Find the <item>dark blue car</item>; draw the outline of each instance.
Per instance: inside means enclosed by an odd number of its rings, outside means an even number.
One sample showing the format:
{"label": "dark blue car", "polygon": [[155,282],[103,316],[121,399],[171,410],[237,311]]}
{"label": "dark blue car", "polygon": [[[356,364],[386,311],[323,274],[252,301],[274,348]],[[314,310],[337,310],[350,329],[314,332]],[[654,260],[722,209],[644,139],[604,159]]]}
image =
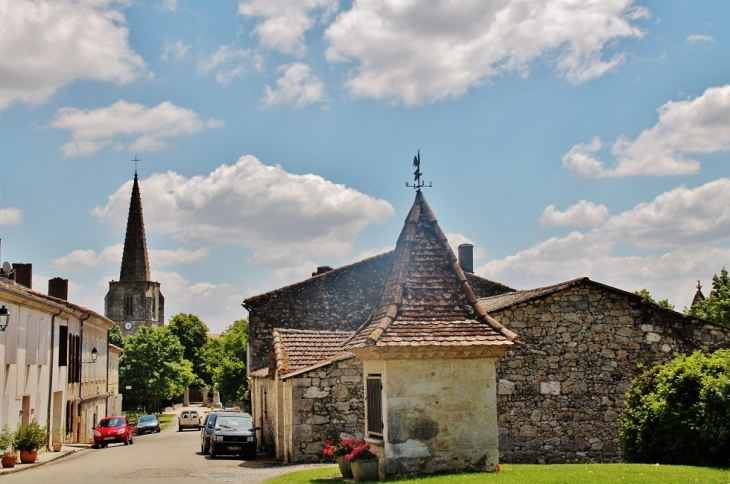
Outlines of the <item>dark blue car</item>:
{"label": "dark blue car", "polygon": [[201,452],[204,454],[208,454],[210,451],[210,437],[212,433],[215,426],[215,422],[217,418],[219,412],[212,412],[205,416],[205,418],[201,427]]}

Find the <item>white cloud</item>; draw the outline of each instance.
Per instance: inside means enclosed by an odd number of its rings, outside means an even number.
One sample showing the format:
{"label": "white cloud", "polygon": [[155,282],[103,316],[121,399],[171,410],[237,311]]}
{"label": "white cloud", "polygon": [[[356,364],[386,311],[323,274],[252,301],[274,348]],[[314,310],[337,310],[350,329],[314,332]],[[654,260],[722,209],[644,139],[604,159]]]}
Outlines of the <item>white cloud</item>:
{"label": "white cloud", "polygon": [[265,48],[299,56],[303,55],[306,51],[304,36],[306,31],[314,27],[316,20],[315,15],[320,14],[325,19],[337,10],[338,6],[337,0],[240,0],[239,5],[239,14],[251,17],[259,17],[264,18],[255,26],[254,33],[260,38],[260,44]]}
{"label": "white cloud", "polygon": [[655,176],[693,174],[699,172],[700,162],[688,156],[692,154],[715,153],[730,150],[730,85],[708,88],[700,97],[683,101],[670,101],[659,108],[659,119],[656,125],[643,131],[634,141],[621,137],[612,145],[612,152],[616,159],[615,166],[607,169],[605,164],[593,155],[604,147],[600,139],[595,138],[588,144],[577,144],[563,157],[563,164],[575,177],[584,178],[617,177],[644,175]]}
{"label": "white cloud", "polygon": [[478,260],[482,259],[486,257],[486,250],[484,247],[475,245],[473,241],[465,236],[461,234],[451,233],[447,233],[446,236],[454,254],[458,257],[458,249],[459,245],[464,244],[470,244],[475,247],[473,247],[473,259]]}
{"label": "white cloud", "polygon": [[163,50],[162,59],[167,60],[173,58],[176,60],[182,60],[186,55],[190,47],[189,45],[185,43],[181,40],[178,40],[174,42],[165,41],[163,45]]}
{"label": "white cloud", "polygon": [[714,43],[716,42],[714,38],[712,36],[699,34],[695,34],[687,37],[686,41],[691,44],[694,44],[700,42],[709,42]]}
{"label": "white cloud", "polygon": [[5,225],[18,225],[22,222],[23,214],[22,210],[12,207],[6,208],[0,208],[0,226]]}
{"label": "white cloud", "polygon": [[597,205],[592,202],[585,200],[581,200],[580,202],[567,208],[564,212],[557,211],[554,204],[547,206],[540,218],[540,224],[544,226],[562,226],[585,227],[594,227],[603,223],[609,212],[608,208],[603,205]]}
{"label": "white cloud", "polygon": [[[83,271],[91,267],[117,266],[121,263],[123,248],[122,243],[104,248],[98,255],[93,249],[77,250],[53,261],[52,265],[55,269],[70,271]],[[151,267],[162,267],[179,264],[197,263],[206,259],[208,250],[204,248],[193,250],[180,248],[173,250],[160,250],[150,249],[148,253]]]}
{"label": "white cloud", "polygon": [[[148,232],[171,235],[182,241],[209,246],[220,244],[242,245],[253,249],[253,262],[272,267],[285,267],[323,258],[346,256],[362,230],[368,225],[381,223],[394,214],[394,208],[386,201],[376,199],[313,174],[297,175],[288,173],[279,166],[267,166],[249,154],[242,157],[232,166],[222,165],[207,176],[185,177],[172,171],[154,175],[140,182],[145,210],[145,226]],[[119,232],[124,231],[132,182],[128,182],[111,195],[106,206],[94,208],[93,214]]]}
{"label": "white cloud", "polygon": [[[692,297],[697,279],[708,279],[730,260],[730,207],[730,179],[723,178],[692,189],[680,187],[660,195],[650,202],[642,204],[608,219],[604,224],[585,233],[575,231],[562,238],[554,237],[541,242],[532,247],[501,259],[491,261],[476,270],[478,274],[518,288],[531,288],[584,276],[631,291],[645,287],[661,299],[668,297],[679,306],[688,304]],[[614,253],[619,244],[645,249],[655,249],[652,253],[638,256],[625,256]]]}
{"label": "white cloud", "polygon": [[351,73],[347,85],[355,96],[362,97],[394,99],[410,105],[462,95],[469,89],[497,76],[513,73],[527,76],[531,66],[537,59],[552,63],[558,74],[577,84],[602,75],[624,62],[624,53],[607,53],[617,39],[639,37],[643,34],[631,21],[650,15],[646,9],[632,7],[633,0],[607,0],[601,1],[549,0],[538,2],[530,0],[505,0],[493,2],[466,0],[439,0],[424,2],[413,0],[356,0],[349,11],[341,13],[324,33],[330,44],[325,56],[331,61],[355,61],[360,64]]}
{"label": "white cloud", "polygon": [[66,129],[72,131],[72,140],[61,147],[66,156],[72,156],[92,154],[107,146],[121,148],[123,138],[130,137],[135,138],[127,147],[132,151],[145,151],[159,149],[164,146],[164,139],[193,133],[202,129],[220,126],[221,121],[213,120],[204,123],[194,111],[176,106],[167,100],[154,107],[148,107],[144,105],[121,100],[108,107],[95,109],[60,108],[50,126],[59,129]]}
{"label": "white cloud", "polygon": [[201,72],[205,72],[216,71],[216,81],[221,84],[226,85],[232,80],[237,77],[242,77],[245,71],[243,60],[250,57],[250,53],[248,50],[235,48],[231,45],[220,45],[217,51],[209,58],[199,60],[198,67]]}
{"label": "white cloud", "polygon": [[177,9],[178,4],[178,0],[162,0],[162,4],[163,8],[167,10],[174,11]]}
{"label": "white cloud", "polygon": [[276,81],[276,88],[273,89],[266,84],[265,88],[264,103],[269,106],[284,104],[292,104],[299,108],[318,102],[324,101],[326,97],[323,83],[314,75],[312,74],[309,66],[305,64],[297,62],[289,65],[280,66],[278,70],[284,72],[283,76]]}
{"label": "white cloud", "polygon": [[101,0],[6,0],[0,3],[0,100],[0,111],[13,102],[41,103],[63,86],[76,80],[85,79],[123,83],[134,80],[145,67],[144,60],[129,47],[129,31],[125,24],[125,17],[120,10],[113,7],[117,2]]}

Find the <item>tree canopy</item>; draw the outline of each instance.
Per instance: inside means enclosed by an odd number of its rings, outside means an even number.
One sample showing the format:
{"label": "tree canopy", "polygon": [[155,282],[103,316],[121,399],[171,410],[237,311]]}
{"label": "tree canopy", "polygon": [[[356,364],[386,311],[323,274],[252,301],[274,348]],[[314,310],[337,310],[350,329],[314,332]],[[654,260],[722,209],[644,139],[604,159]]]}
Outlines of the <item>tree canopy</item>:
{"label": "tree canopy", "polygon": [[629,462],[717,466],[730,467],[730,350],[719,350],[709,355],[697,352],[689,356],[681,356],[664,365],[659,365],[643,373],[633,381],[626,397],[624,415],[621,422],[621,439],[624,457]]}
{"label": "tree canopy", "polygon": [[246,358],[248,338],[248,320],[242,319],[236,321],[223,332],[220,338],[209,342],[205,350],[205,358],[207,369],[218,389],[223,400],[234,401],[243,400],[248,387],[248,382],[246,376]]}
{"label": "tree canopy", "polygon": [[687,311],[690,315],[702,318],[726,326],[730,326],[730,278],[727,270],[723,267],[719,276],[716,273],[713,278],[713,288],[708,297],[703,300],[695,302]]}
{"label": "tree canopy", "polygon": [[184,358],[190,361],[193,366],[193,371],[198,379],[203,383],[208,384],[212,383],[210,375],[207,371],[206,365],[204,357],[204,352],[209,339],[207,335],[209,328],[199,317],[193,314],[179,313],[171,318],[167,326],[172,334],[176,336],[184,348]]}
{"label": "tree canopy", "polygon": [[[146,403],[149,411],[159,409],[161,401],[173,398],[180,395],[195,379],[191,362],[184,358],[184,348],[177,337],[165,326],[153,328],[142,326],[137,334],[127,337],[125,341],[125,350],[120,363],[120,386],[124,389],[125,399],[137,404]],[[126,369],[129,364],[131,369]]]}
{"label": "tree canopy", "polygon": [[667,309],[674,310],[675,306],[669,303],[668,299],[665,299],[657,301],[652,297],[649,291],[645,288],[640,290],[634,291],[634,294],[641,296],[646,301]]}
{"label": "tree canopy", "polygon": [[108,339],[110,343],[121,348],[125,347],[124,346],[124,338],[119,327],[115,325],[108,333]]}

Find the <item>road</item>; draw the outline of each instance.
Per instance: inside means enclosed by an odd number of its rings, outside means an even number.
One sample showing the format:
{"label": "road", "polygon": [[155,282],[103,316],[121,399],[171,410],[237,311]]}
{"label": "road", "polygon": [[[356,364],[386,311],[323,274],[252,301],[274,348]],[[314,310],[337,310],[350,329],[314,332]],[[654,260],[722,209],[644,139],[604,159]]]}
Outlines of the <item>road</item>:
{"label": "road", "polygon": [[200,432],[192,430],[178,431],[175,423],[160,433],[135,436],[133,445],[113,444],[104,449],[88,449],[32,469],[2,476],[2,484],[20,483],[35,484],[82,484],[86,483],[101,484],[147,483],[154,484],[199,484],[207,482],[249,484],[257,483],[274,476],[301,469],[314,467],[310,465],[285,466],[278,462],[261,456],[257,460],[247,461],[239,458],[221,456],[214,460],[200,453]]}

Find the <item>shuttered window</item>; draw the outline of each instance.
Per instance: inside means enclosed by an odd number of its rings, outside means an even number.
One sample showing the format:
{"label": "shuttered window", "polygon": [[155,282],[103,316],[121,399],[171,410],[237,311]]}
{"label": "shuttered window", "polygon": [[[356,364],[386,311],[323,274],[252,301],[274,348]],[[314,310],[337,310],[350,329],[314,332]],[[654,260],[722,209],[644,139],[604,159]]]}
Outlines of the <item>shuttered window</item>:
{"label": "shuttered window", "polygon": [[367,430],[368,436],[373,436],[382,437],[383,433],[382,400],[382,382],[380,374],[369,374],[366,379],[367,405]]}
{"label": "shuttered window", "polygon": [[68,356],[68,326],[59,326],[59,341],[58,362],[58,366],[67,366]]}

